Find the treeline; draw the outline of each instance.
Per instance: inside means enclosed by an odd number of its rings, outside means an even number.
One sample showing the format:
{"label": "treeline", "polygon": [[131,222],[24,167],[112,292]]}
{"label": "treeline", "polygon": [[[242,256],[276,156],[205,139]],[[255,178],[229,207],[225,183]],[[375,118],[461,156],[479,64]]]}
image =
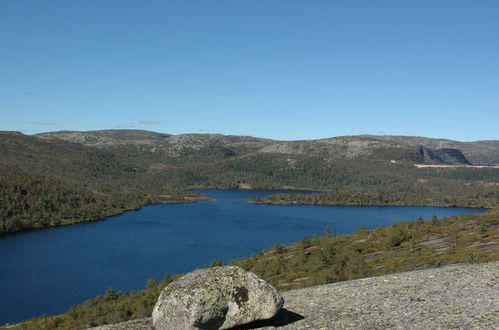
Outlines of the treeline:
{"label": "treeline", "polygon": [[[333,228],[325,227],[322,236],[303,237],[300,241],[287,246],[278,243],[273,247],[247,258],[234,260],[230,263],[253,272],[282,291],[315,285],[432,267],[439,267],[454,263],[491,261],[499,259],[499,250],[491,249],[499,228],[499,208],[482,214],[469,214],[438,219],[434,216],[431,220],[420,219],[413,221],[401,222],[371,230],[361,227],[351,234],[336,235]],[[19,326],[29,329],[80,329],[103,324],[118,322],[151,315],[153,307],[162,289],[175,278],[167,274],[162,282],[158,284],[153,278],[149,280],[145,291],[115,292],[110,288],[103,295],[72,307],[65,314],[54,316],[37,318],[24,322]],[[215,259],[211,266],[221,266],[222,262]]]}
{"label": "treeline", "polygon": [[422,189],[398,190],[392,189],[393,187],[380,187],[373,189],[358,189],[352,188],[319,193],[308,194],[296,193],[285,193],[273,194],[266,197],[256,198],[252,201],[256,203],[277,204],[296,204],[319,205],[387,205],[438,206],[453,207],[457,206],[466,207],[493,207],[499,204],[499,191],[490,189],[471,191],[464,189],[449,190],[439,189],[440,193],[436,191],[429,192],[427,189]]}

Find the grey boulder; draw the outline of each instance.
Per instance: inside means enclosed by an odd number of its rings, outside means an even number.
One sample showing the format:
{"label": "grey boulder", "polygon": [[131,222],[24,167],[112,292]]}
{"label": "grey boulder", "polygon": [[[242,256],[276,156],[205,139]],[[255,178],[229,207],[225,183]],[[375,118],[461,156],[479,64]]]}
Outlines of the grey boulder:
{"label": "grey boulder", "polygon": [[156,330],[171,329],[225,329],[259,320],[272,318],[279,310],[284,302],[282,297],[275,288],[252,273],[243,270],[235,266],[225,266],[197,270],[187,274],[180,279],[169,284],[162,292],[154,308],[152,316],[153,324]]}

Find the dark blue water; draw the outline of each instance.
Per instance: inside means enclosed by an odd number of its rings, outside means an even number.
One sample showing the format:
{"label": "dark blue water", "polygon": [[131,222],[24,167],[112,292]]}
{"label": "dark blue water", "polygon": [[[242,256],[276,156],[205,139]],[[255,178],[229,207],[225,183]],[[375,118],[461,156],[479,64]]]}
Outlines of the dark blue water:
{"label": "dark blue water", "polygon": [[270,191],[234,191],[204,190],[214,200],[183,204],[149,206],[101,221],[26,233],[0,238],[0,324],[10,323],[36,316],[63,313],[72,305],[102,294],[110,285],[116,290],[144,289],[147,278],[162,279],[165,273],[178,273],[187,272],[198,266],[206,266],[215,258],[227,261],[234,258],[245,257],[281,242],[285,244],[300,240],[303,235],[322,234],[324,227],[328,226],[339,234],[353,232],[355,228],[364,225],[369,229],[395,221],[412,220],[421,216],[427,219],[434,214],[440,217],[480,211],[476,209],[462,208],[410,207],[299,206],[249,204],[241,199],[269,195]]}

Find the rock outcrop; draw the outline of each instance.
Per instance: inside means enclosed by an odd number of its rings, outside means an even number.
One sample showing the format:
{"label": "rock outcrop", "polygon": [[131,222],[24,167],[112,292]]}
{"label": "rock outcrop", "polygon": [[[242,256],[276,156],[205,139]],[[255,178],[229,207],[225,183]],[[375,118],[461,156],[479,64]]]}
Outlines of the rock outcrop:
{"label": "rock outcrop", "polygon": [[[497,329],[499,322],[498,312],[499,308],[499,261],[486,263],[453,265],[441,268],[422,270],[324,285],[285,292],[283,294],[286,303],[281,310],[273,319],[250,324],[242,328],[247,329],[325,329],[483,329]],[[149,318],[130,321],[118,324],[99,327],[98,330],[153,330],[152,320]]]}
{"label": "rock outcrop", "polygon": [[155,329],[159,330],[174,329],[225,329],[259,320],[272,318],[283,305],[283,299],[276,289],[252,273],[243,270],[235,266],[224,266],[197,270],[188,274],[167,286],[161,294],[153,310],[152,318]]}

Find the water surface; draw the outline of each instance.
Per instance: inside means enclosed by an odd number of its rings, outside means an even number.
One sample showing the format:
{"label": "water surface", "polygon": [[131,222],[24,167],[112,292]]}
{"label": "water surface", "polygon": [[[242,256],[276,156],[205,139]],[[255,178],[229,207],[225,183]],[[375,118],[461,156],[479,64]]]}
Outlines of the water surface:
{"label": "water surface", "polygon": [[66,312],[70,306],[104,293],[107,287],[111,286],[116,290],[144,289],[147,278],[162,279],[165,273],[181,273],[190,271],[198,266],[206,266],[215,258],[227,261],[234,258],[245,257],[281,242],[286,244],[300,240],[303,235],[322,234],[324,227],[328,226],[339,234],[353,232],[355,228],[364,225],[370,229],[382,225],[388,225],[395,221],[412,220],[421,216],[428,219],[434,214],[440,217],[480,211],[476,209],[465,208],[354,206],[270,205],[246,203],[244,199],[269,195],[271,191],[204,190],[213,200],[186,204],[152,205],[101,221],[24,233],[0,238],[0,324],[10,323],[44,314],[50,315]]}

